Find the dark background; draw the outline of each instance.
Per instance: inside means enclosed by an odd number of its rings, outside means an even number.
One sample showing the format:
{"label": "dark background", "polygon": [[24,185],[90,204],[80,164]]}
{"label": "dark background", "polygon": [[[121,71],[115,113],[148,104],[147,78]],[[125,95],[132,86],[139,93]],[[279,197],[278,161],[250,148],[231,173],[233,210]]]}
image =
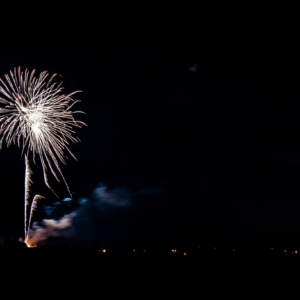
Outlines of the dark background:
{"label": "dark background", "polygon": [[[184,248],[193,243],[229,244],[238,247],[276,246],[299,247],[300,176],[299,65],[298,24],[296,19],[274,14],[246,15],[242,8],[236,18],[221,12],[206,14],[206,9],[192,14],[193,8],[184,15],[167,11],[156,16],[150,11],[145,21],[146,9],[134,20],[127,10],[118,12],[84,7],[75,10],[50,11],[45,19],[40,15],[35,19],[21,19],[12,29],[7,23],[2,36],[3,46],[0,51],[0,78],[15,67],[34,69],[38,72],[61,73],[66,91],[83,90],[75,98],[83,100],[73,108],[84,111],[86,115],[77,115],[77,119],[87,122],[88,127],[75,130],[82,143],[69,145],[77,160],[70,158],[62,170],[73,194],[73,201],[63,201],[68,195],[63,182],[57,183],[52,178],[51,183],[60,197],[59,202],[44,186],[40,164],[35,167],[36,190],[47,197],[39,205],[34,221],[41,223],[44,218],[59,220],[67,214],[77,212],[72,222],[73,233],[59,233],[60,237],[48,238],[48,242],[63,242],[73,247],[89,247],[95,238],[101,247],[131,243],[145,248],[159,242],[174,247]],[[4,146],[0,153],[1,179],[0,237],[18,238],[23,236],[24,160],[20,156],[21,150],[15,146],[8,149]],[[112,198],[101,199],[94,191],[103,186]]]}

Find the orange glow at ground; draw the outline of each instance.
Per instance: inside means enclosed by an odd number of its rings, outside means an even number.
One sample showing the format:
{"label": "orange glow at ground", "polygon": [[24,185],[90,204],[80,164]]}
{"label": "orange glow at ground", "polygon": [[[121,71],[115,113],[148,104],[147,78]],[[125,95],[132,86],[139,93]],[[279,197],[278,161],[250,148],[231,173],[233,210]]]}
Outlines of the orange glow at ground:
{"label": "orange glow at ground", "polygon": [[25,242],[25,243],[28,248],[33,248],[38,247],[36,245],[28,241]]}

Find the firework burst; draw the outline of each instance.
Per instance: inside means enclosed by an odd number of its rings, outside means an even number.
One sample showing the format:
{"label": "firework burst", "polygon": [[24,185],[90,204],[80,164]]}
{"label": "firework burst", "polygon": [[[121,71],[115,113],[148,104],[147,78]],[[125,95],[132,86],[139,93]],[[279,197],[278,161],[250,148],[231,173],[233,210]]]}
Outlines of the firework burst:
{"label": "firework burst", "polygon": [[[48,167],[58,182],[59,180],[54,168],[59,172],[65,183],[69,193],[71,195],[69,188],[59,166],[58,160],[65,164],[65,158],[64,151],[65,149],[76,159],[68,147],[69,141],[78,142],[79,138],[74,137],[73,127],[80,127],[87,124],[80,121],[76,121],[73,116],[76,113],[84,113],[80,111],[71,111],[72,106],[80,100],[73,100],[73,95],[81,91],[76,91],[67,95],[63,94],[61,84],[54,82],[55,73],[47,82],[48,72],[46,71],[41,72],[39,77],[34,76],[35,70],[30,73],[27,68],[24,73],[19,66],[18,70],[10,71],[10,77],[7,73],[5,76],[7,84],[0,77],[0,93],[5,97],[0,97],[0,103],[2,106],[0,109],[0,135],[2,134],[0,142],[0,150],[5,139],[8,148],[12,144],[16,144],[22,148],[22,156],[24,153],[26,168],[25,175],[25,240],[29,229],[28,214],[31,220],[32,212],[36,207],[38,199],[44,198],[38,194],[30,207],[29,198],[31,181],[30,176],[32,172],[29,166],[29,162],[28,158],[29,152],[33,153],[33,162],[38,154],[42,165],[45,183],[50,190],[56,195],[49,185],[47,175]],[[26,212],[30,208],[30,214]]]}

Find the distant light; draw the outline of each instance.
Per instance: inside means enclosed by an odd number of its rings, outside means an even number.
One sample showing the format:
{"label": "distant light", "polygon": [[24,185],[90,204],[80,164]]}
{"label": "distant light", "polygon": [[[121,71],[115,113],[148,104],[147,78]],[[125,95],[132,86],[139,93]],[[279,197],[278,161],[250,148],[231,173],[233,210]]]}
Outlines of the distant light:
{"label": "distant light", "polygon": [[286,254],[286,250],[282,250],[285,252]]}
{"label": "distant light", "polygon": [[235,249],[233,249],[233,252],[235,252]]}
{"label": "distant light", "polygon": [[273,250],[273,248],[269,248],[272,250]]}
{"label": "distant light", "polygon": [[102,252],[105,253],[106,253],[106,249],[103,249]]}
{"label": "distant light", "polygon": [[188,253],[183,253],[184,256],[188,255],[186,254]]}
{"label": "distant light", "polygon": [[133,249],[133,252],[135,252],[135,249]]}
{"label": "distant light", "polygon": [[146,250],[143,250],[143,252],[146,252]]}
{"label": "distant light", "polygon": [[215,246],[214,249],[217,249]]}
{"label": "distant light", "polygon": [[293,252],[296,254],[299,252],[296,250]]}
{"label": "distant light", "polygon": [[178,251],[175,249],[170,250],[174,253],[176,253]]}

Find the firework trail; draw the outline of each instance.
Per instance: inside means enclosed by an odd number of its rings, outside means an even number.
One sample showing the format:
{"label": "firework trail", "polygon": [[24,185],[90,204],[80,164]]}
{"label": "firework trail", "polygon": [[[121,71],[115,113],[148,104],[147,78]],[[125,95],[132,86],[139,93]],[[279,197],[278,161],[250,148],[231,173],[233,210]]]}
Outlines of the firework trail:
{"label": "firework trail", "polygon": [[29,165],[29,161],[27,155],[25,155],[25,190],[24,209],[24,222],[25,238],[26,240],[27,234],[27,217],[28,213],[27,213],[29,205],[30,205],[29,199],[30,195],[30,187],[32,183],[31,177],[29,176],[33,173],[32,172]]}
{"label": "firework trail", "polygon": [[[8,148],[12,143],[22,147],[22,153],[25,157],[25,193],[24,214],[25,240],[27,240],[32,214],[36,208],[38,200],[42,199],[42,196],[36,195],[32,201],[32,205],[30,207],[30,187],[32,183],[30,176],[32,172],[29,165],[29,152],[33,152],[33,161],[35,164],[35,156],[38,155],[42,164],[44,180],[47,187],[57,196],[51,188],[48,182],[47,173],[48,167],[58,182],[59,180],[52,164],[53,163],[64,181],[68,191],[71,197],[71,193],[64,177],[58,163],[59,159],[62,163],[66,164],[63,150],[66,150],[76,159],[67,146],[69,141],[78,142],[79,138],[73,137],[73,126],[80,127],[86,123],[74,120],[73,113],[84,113],[80,111],[71,111],[72,106],[79,101],[72,98],[72,96],[81,91],[76,91],[67,95],[60,93],[64,89],[60,85],[53,81],[55,74],[46,82],[48,75],[47,71],[41,72],[39,77],[34,77],[35,69],[29,74],[28,68],[22,73],[20,66],[18,70],[10,71],[10,77],[7,73],[5,76],[7,84],[0,77],[0,93],[5,96],[0,98],[0,104],[4,105],[0,110],[0,125],[0,135],[2,134],[0,142],[0,148],[1,150],[4,137]],[[30,210],[28,215],[29,206]]]}
{"label": "firework trail", "polygon": [[[25,242],[28,242],[29,234],[30,232],[31,220],[34,212],[37,208],[38,201],[42,199],[44,199],[46,198],[40,195],[35,195],[32,202],[30,210],[30,214],[29,219],[27,230],[25,230]],[[25,225],[26,227],[26,224]]]}

